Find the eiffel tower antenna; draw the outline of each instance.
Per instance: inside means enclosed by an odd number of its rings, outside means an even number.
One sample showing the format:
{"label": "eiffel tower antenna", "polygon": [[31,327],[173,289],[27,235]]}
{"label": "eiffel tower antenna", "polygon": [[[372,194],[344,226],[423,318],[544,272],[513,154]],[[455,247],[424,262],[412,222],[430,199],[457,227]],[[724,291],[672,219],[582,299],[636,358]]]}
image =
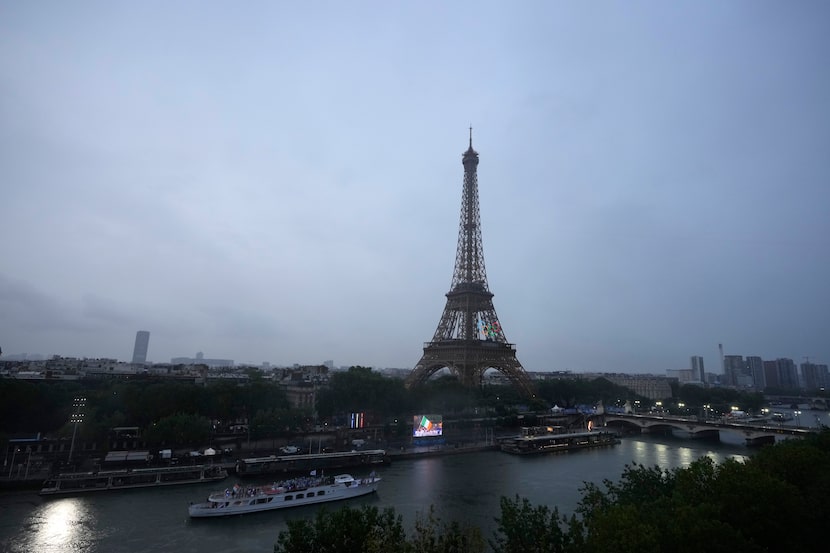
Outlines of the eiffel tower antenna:
{"label": "eiffel tower antenna", "polygon": [[484,372],[491,368],[502,372],[527,396],[534,397],[531,380],[516,357],[515,345],[508,342],[495,311],[486,277],[480,223],[477,175],[479,156],[472,146],[472,125],[470,129],[469,148],[462,155],[464,174],[462,201],[456,257],[450,292],[446,294],[447,302],[432,341],[425,343],[422,357],[407,378],[406,385],[411,388],[424,382],[441,369],[448,368],[465,386],[480,386]]}

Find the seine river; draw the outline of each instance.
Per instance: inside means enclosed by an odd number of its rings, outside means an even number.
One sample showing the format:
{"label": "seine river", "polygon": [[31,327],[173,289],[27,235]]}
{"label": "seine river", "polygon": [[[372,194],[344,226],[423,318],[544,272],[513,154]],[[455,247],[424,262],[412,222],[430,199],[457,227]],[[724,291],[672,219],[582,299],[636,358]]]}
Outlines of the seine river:
{"label": "seine river", "polygon": [[[517,495],[528,498],[532,503],[558,507],[561,513],[572,513],[581,497],[580,489],[584,481],[599,483],[604,479],[618,480],[625,465],[633,463],[671,468],[684,466],[705,455],[719,463],[730,457],[741,459],[753,451],[739,443],[711,443],[678,438],[640,435],[626,438],[617,446],[537,457],[521,457],[493,451],[396,461],[378,471],[384,479],[377,494],[347,502],[353,506],[368,504],[383,508],[393,506],[410,528],[419,512],[424,512],[432,503],[441,519],[465,521],[481,527],[486,539],[491,536],[499,510],[499,497]],[[4,552],[71,552],[84,553],[151,552],[202,553],[206,550],[247,553],[270,553],[280,531],[285,529],[287,519],[313,517],[319,507],[311,506],[224,519],[190,520],[187,515],[188,503],[204,499],[212,489],[228,487],[235,479],[229,478],[226,482],[161,489],[149,489],[45,499],[32,492],[0,494],[0,549]],[[334,503],[325,508],[338,508],[346,503]]]}

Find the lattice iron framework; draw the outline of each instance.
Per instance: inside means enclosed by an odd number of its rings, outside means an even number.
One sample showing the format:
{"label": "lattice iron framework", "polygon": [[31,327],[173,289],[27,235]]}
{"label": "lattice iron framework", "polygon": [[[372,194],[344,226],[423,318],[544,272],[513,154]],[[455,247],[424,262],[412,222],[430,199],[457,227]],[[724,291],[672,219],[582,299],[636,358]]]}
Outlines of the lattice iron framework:
{"label": "lattice iron framework", "polygon": [[462,201],[455,266],[450,291],[446,294],[447,302],[432,341],[424,344],[424,354],[407,379],[407,386],[411,387],[422,383],[439,370],[447,367],[466,386],[478,386],[486,369],[493,368],[503,373],[528,396],[534,396],[531,381],[516,357],[515,346],[507,341],[494,307],[486,276],[480,222],[477,171],[479,156],[472,146],[472,129],[470,129],[470,143],[462,158],[464,173]]}

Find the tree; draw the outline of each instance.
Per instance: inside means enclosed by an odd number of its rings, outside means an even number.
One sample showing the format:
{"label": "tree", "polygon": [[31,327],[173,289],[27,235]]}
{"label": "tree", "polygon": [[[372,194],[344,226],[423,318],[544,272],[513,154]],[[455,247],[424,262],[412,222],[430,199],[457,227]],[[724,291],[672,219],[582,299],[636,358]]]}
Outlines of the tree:
{"label": "tree", "polygon": [[4,378],[0,378],[0,396],[3,400],[0,404],[0,431],[10,434],[23,432],[28,433],[41,432],[45,433],[57,431],[68,422],[72,409],[72,398],[84,390],[76,383],[36,383]]}
{"label": "tree", "polygon": [[288,529],[279,533],[274,553],[350,553],[355,552],[386,553],[483,553],[485,544],[479,529],[453,521],[446,524],[436,516],[432,505],[426,515],[419,515],[416,522],[414,535],[411,540],[407,538],[400,515],[392,507],[379,511],[375,506],[364,506],[360,508],[345,507],[332,513],[324,508],[318,511],[314,520],[292,520],[288,522]]}
{"label": "tree", "polygon": [[551,405],[555,404],[561,407],[569,407],[581,404],[593,404],[601,400],[606,405],[614,405],[619,400],[634,400],[638,399],[645,400],[627,388],[615,384],[604,378],[600,377],[592,380],[569,378],[542,381],[536,384],[539,396]]}
{"label": "tree", "polygon": [[479,553],[485,551],[485,542],[478,528],[463,525],[456,521],[443,522],[435,515],[434,506],[431,505],[427,513],[418,515],[415,524],[415,534],[410,543],[415,551],[421,553]]}
{"label": "tree", "polygon": [[687,467],[669,471],[637,465],[626,467],[619,483],[605,481],[602,487],[586,483],[578,511],[582,516],[584,544],[590,550],[606,550],[611,546],[618,551],[648,551],[697,552],[704,541],[707,551],[761,551],[806,549],[822,540],[824,522],[828,516],[826,499],[830,486],[830,431],[824,431],[818,435],[765,448],[745,462],[729,460],[719,465],[705,457],[693,462]]}
{"label": "tree", "polygon": [[313,521],[302,519],[288,521],[288,531],[281,531],[274,549],[274,553],[305,553],[309,552],[324,553],[349,553],[354,552],[381,553],[405,551],[409,550],[402,522],[402,517],[395,514],[394,508],[388,508],[381,512],[375,506],[365,506],[359,510],[347,507],[331,512],[324,508],[319,510]]}
{"label": "tree", "polygon": [[561,528],[560,523],[568,523],[565,518],[560,517],[557,509],[550,510],[547,506],[532,506],[527,499],[517,496],[512,500],[502,496],[500,502],[501,516],[496,518],[498,524],[495,536],[490,543],[495,553],[555,553],[566,552],[571,544],[571,539],[568,533]]}
{"label": "tree", "polygon": [[199,446],[207,442],[210,432],[210,422],[207,418],[192,414],[179,413],[162,418],[147,428],[145,435],[146,442],[159,446],[163,445],[184,444],[192,446]]}
{"label": "tree", "polygon": [[336,372],[330,376],[328,387],[319,391],[317,397],[317,411],[321,417],[327,418],[354,412],[367,412],[371,418],[383,420],[398,414],[407,412],[409,403],[409,395],[402,380],[385,377],[367,367],[353,366],[345,372]]}

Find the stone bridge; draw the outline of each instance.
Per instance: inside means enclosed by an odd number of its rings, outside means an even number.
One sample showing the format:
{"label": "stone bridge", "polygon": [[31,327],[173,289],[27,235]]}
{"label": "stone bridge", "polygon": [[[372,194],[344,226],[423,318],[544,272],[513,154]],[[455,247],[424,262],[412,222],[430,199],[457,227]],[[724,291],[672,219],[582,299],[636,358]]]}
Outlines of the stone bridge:
{"label": "stone bridge", "polygon": [[608,426],[648,433],[653,432],[670,432],[674,430],[685,432],[692,438],[719,438],[720,432],[726,431],[744,438],[748,445],[770,444],[776,442],[776,437],[789,435],[803,437],[815,431],[808,429],[757,423],[724,422],[720,420],[700,420],[696,417],[678,417],[637,414],[620,414],[606,413],[601,415],[595,415],[593,419]]}

